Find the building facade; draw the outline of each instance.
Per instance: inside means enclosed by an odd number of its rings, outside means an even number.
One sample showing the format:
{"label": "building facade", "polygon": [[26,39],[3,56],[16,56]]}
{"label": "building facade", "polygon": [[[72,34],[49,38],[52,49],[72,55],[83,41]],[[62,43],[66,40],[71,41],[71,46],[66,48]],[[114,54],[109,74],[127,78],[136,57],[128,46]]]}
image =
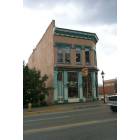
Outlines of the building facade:
{"label": "building facade", "polygon": [[[106,96],[110,95],[114,95],[117,94],[117,79],[108,79],[110,80],[105,80],[104,83],[104,91]],[[99,86],[98,88],[99,98],[103,98],[104,95],[103,90],[103,86]]]}
{"label": "building facade", "polygon": [[41,74],[47,74],[49,78],[46,84],[49,90],[50,88],[49,95],[47,98],[47,102],[54,103],[61,103],[80,102],[93,101],[97,99],[98,95],[98,71],[97,66],[96,45],[98,41],[98,37],[95,33],[91,33],[80,31],[61,28],[55,27],[55,21],[53,20],[40,41],[29,58],[28,65],[31,68],[35,68],[41,71]]}

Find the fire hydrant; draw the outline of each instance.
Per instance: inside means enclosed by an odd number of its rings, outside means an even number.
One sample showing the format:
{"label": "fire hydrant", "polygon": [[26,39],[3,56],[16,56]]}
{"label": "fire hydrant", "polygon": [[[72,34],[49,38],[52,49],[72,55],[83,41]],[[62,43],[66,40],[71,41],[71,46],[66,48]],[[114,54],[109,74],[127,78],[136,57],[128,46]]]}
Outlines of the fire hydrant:
{"label": "fire hydrant", "polygon": [[31,112],[32,110],[32,103],[28,103],[28,111]]}

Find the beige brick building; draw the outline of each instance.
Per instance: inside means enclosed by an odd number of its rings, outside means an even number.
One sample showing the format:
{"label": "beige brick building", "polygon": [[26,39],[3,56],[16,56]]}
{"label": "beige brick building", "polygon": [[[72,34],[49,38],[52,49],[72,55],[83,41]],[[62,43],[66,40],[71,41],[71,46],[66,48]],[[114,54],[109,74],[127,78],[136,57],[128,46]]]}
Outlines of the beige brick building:
{"label": "beige brick building", "polygon": [[[77,102],[92,101],[97,99],[98,95],[98,80],[97,76],[98,72],[97,66],[96,47],[96,43],[98,42],[98,38],[96,34],[92,33],[74,30],[59,28],[55,26],[55,21],[53,20],[50,24],[46,31],[29,58],[28,63],[29,68],[35,68],[38,70],[40,70],[42,75],[47,74],[48,76],[47,87],[50,87],[49,95],[47,98],[47,103],[62,103]],[[83,68],[86,68],[89,74],[85,77],[82,72]]]}

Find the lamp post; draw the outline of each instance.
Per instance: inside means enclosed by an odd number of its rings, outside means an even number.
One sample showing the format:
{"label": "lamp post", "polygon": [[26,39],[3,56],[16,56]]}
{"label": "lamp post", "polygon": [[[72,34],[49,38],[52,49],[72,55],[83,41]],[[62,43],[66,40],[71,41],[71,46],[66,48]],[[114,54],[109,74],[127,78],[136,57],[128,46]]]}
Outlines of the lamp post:
{"label": "lamp post", "polygon": [[105,102],[105,96],[104,83],[104,74],[106,74],[102,71],[101,73],[102,77],[103,86],[103,90],[104,100],[104,104]]}

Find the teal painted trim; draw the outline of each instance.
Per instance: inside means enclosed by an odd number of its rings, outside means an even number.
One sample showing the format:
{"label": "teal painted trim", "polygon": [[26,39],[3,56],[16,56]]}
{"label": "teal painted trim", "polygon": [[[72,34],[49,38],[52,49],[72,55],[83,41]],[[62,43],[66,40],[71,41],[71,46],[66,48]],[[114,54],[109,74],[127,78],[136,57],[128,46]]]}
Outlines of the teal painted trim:
{"label": "teal painted trim", "polygon": [[[63,81],[58,81],[58,98],[59,102],[63,102],[64,98],[64,92]],[[63,75],[63,74],[62,73],[62,75]]]}
{"label": "teal painted trim", "polygon": [[69,100],[64,100],[64,104],[65,102],[67,105],[68,101]]}
{"label": "teal painted trim", "polygon": [[73,45],[76,47],[74,48],[81,48],[81,50],[83,46],[81,45],[75,45],[77,44]]}
{"label": "teal painted trim", "polygon": [[59,69],[55,66],[54,68],[54,72],[58,70]]}
{"label": "teal painted trim", "polygon": [[79,45],[75,44],[75,46],[74,44],[75,48],[86,49],[86,48],[90,50],[93,48],[91,46],[87,46]]}
{"label": "teal painted trim", "polygon": [[80,38],[88,40],[92,40],[96,42],[98,42],[99,39],[98,38],[96,34],[95,33],[91,33],[80,31],[66,29],[60,28],[55,28],[54,34],[56,35],[69,37],[76,38]]}
{"label": "teal painted trim", "polygon": [[67,82],[68,80],[67,71],[64,71],[64,100],[68,100],[68,91]]}
{"label": "teal painted trim", "polygon": [[85,46],[82,46],[82,50],[85,50]]}
{"label": "teal painted trim", "polygon": [[67,48],[68,46],[68,48],[72,47],[72,44],[68,44],[59,42],[56,42],[55,44],[55,48],[56,47],[60,48],[58,47],[63,48]]}
{"label": "teal painted trim", "polygon": [[94,98],[93,96],[92,100],[93,102],[98,100],[96,99],[98,98]]}
{"label": "teal painted trim", "polygon": [[97,67],[97,60],[96,51],[94,49],[94,63]]}
{"label": "teal painted trim", "polygon": [[98,88],[98,73],[96,73],[96,97],[98,98],[99,97]]}
{"label": "teal painted trim", "polygon": [[87,49],[91,50],[92,47],[88,46],[84,46],[85,49]]}
{"label": "teal painted trim", "polygon": [[93,99],[94,99],[98,98],[96,96],[96,81],[95,72],[93,72],[91,73],[92,83],[92,95]]}
{"label": "teal painted trim", "polygon": [[82,81],[83,83],[82,78],[82,74],[83,73],[79,72],[78,77],[78,89],[79,97],[82,101],[83,99],[83,94]]}
{"label": "teal painted trim", "polygon": [[58,89],[57,86],[58,88],[57,83],[57,77],[58,71],[54,71],[54,100],[57,100],[58,96]]}
{"label": "teal painted trim", "polygon": [[79,102],[83,103],[84,102],[83,99],[80,99]]}

